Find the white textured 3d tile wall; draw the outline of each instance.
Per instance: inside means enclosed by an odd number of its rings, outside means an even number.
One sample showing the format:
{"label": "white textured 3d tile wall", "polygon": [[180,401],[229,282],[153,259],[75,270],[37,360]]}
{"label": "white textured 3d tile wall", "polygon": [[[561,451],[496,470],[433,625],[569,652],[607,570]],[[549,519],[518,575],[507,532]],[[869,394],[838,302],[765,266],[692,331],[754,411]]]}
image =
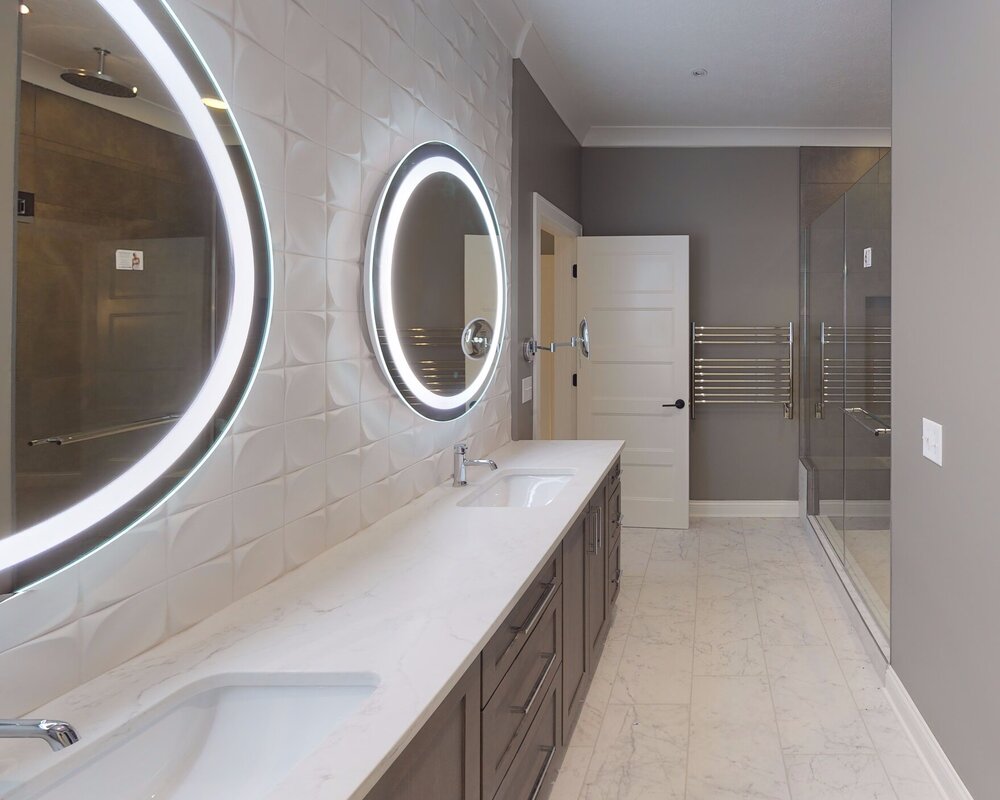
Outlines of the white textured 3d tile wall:
{"label": "white textured 3d tile wall", "polygon": [[262,370],[233,429],[198,473],[150,519],[75,565],[0,605],[0,708],[5,716],[24,713],[121,663],[271,581],[397,509],[451,475],[451,445],[467,438],[476,454],[491,450],[509,440],[509,379],[505,358],[488,398],[463,420],[441,425],[420,419],[392,395],[366,342],[360,284],[362,256],[370,212],[389,168],[414,145],[429,138],[447,141],[465,150],[491,191],[510,254],[511,57],[471,0],[168,0],[207,60],[239,119],[262,185],[274,244],[275,307]]}

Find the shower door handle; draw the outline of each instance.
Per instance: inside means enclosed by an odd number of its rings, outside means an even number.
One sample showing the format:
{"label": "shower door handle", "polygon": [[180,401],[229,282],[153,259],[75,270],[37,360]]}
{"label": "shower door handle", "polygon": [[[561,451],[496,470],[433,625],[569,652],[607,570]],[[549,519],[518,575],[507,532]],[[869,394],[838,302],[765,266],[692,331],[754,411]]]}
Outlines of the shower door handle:
{"label": "shower door handle", "polygon": [[[872,414],[863,408],[856,407],[843,409],[845,416],[852,420],[876,437],[887,436],[891,434],[891,427],[883,422],[880,418]],[[870,424],[865,421],[866,419],[874,422],[874,424]],[[856,415],[863,415],[864,419],[858,416]]]}

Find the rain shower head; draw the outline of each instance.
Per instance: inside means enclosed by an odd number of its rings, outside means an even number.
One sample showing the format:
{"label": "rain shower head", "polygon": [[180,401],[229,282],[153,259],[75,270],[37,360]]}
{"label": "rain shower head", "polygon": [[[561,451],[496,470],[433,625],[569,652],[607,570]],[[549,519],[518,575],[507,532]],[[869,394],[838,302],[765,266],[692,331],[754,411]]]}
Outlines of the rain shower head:
{"label": "rain shower head", "polygon": [[96,71],[83,69],[67,70],[60,75],[63,80],[78,88],[108,96],[123,98],[135,98],[138,94],[138,88],[120,83],[105,73],[105,57],[111,53],[107,49],[100,47],[93,48],[98,54],[98,67]]}

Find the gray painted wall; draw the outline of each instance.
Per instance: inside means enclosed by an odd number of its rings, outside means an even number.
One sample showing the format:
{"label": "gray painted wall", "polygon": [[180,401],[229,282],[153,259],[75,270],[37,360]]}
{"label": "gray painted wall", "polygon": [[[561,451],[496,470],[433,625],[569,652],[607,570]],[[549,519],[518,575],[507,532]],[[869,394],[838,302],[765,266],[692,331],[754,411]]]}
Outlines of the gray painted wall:
{"label": "gray painted wall", "polygon": [[[1000,634],[996,621],[1000,595],[996,486],[1000,433],[996,404],[1000,389],[997,324],[1000,293],[1000,194],[1000,160],[996,156],[1000,119],[995,77],[1000,73],[1000,5],[994,0],[966,0],[948,4],[937,0],[893,0],[893,208],[892,665],[975,798],[994,798],[1000,786],[1000,694],[997,690]],[[943,468],[921,457],[921,417],[944,424]]]}
{"label": "gray painted wall", "polygon": [[519,343],[531,335],[533,298],[532,293],[532,196],[536,191],[574,219],[580,220],[581,147],[542,92],[520,60],[515,60],[513,65],[512,222],[512,256],[513,295],[511,368],[512,439],[528,439],[532,438],[532,403],[521,404],[521,380],[531,374],[531,368],[520,355]]}
{"label": "gray painted wall", "polygon": [[[583,152],[582,224],[586,235],[651,235],[688,234],[691,238],[691,319],[703,325],[798,323],[798,258],[799,154],[796,148],[628,149],[585,148]],[[778,406],[741,406],[701,407],[691,428],[691,498],[698,500],[796,500],[798,423],[785,420]]]}

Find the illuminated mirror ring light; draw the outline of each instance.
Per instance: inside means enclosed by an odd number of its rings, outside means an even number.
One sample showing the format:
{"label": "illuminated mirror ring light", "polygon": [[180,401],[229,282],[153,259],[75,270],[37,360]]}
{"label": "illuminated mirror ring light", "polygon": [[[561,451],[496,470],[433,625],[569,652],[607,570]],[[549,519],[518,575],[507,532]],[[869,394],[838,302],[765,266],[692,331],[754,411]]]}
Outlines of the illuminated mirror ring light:
{"label": "illuminated mirror ring light", "polygon": [[[366,251],[364,291],[369,333],[379,363],[398,396],[421,416],[434,421],[447,421],[462,416],[484,395],[496,374],[507,316],[506,268],[498,219],[484,183],[470,162],[457,148],[442,142],[426,142],[415,148],[401,160],[387,181],[373,213]],[[463,389],[449,394],[435,392],[423,382],[404,346],[399,329],[400,305],[410,302],[410,297],[394,297],[393,285],[394,272],[403,268],[397,261],[397,243],[404,215],[418,188],[425,180],[443,175],[453,177],[468,193],[476,208],[489,241],[496,309],[493,318],[485,320],[481,330],[491,330],[491,340],[482,355],[474,358],[481,366]],[[456,337],[455,345],[465,352],[462,341],[466,333],[463,329]]]}
{"label": "illuminated mirror ring light", "polygon": [[[201,152],[217,194],[225,224],[233,265],[228,319],[213,364],[189,407],[156,445],[119,476],[79,502],[34,525],[0,539],[0,571],[8,570],[69,542],[139,498],[178,461],[207,430],[215,439],[198,462],[199,467],[219,442],[240,408],[259,364],[269,316],[271,272],[270,251],[264,209],[249,158],[239,164],[249,179],[246,195],[255,197],[249,208],[235,161],[193,80],[157,25],[143,9],[157,7],[161,24],[174,25],[172,33],[184,39],[202,68],[201,83],[211,83],[217,97],[222,96],[203,60],[173,14],[160,3],[149,4],[143,0],[96,0],[155,70],[186,123]],[[131,527],[167,498],[161,496],[150,503],[150,508],[125,525]],[[231,411],[223,426],[217,425],[221,408]],[[258,329],[262,334],[251,348],[251,335]],[[182,479],[168,494],[172,494],[183,483]],[[238,137],[236,122],[229,120]]]}

